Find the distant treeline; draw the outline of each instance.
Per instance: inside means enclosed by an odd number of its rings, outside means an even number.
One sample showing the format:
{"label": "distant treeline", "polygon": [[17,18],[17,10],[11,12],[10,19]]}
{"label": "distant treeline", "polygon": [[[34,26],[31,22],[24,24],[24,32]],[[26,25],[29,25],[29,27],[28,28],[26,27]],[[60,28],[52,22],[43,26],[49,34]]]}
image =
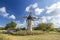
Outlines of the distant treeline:
{"label": "distant treeline", "polygon": [[[60,28],[54,28],[54,27],[53,23],[40,23],[36,26],[38,27],[33,27],[33,30],[37,30],[46,31],[56,31],[60,32]],[[18,30],[26,30],[26,28],[16,28],[16,23],[12,21],[9,23],[8,22],[4,28],[2,27],[0,27],[0,30],[5,30],[9,29]]]}

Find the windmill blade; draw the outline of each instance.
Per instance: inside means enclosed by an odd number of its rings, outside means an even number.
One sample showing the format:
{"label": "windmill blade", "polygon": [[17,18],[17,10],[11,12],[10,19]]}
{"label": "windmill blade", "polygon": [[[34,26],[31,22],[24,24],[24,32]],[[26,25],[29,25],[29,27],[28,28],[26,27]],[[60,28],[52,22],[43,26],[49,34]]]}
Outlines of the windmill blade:
{"label": "windmill blade", "polygon": [[29,15],[32,15],[32,12],[30,7],[29,11]]}
{"label": "windmill blade", "polygon": [[20,16],[17,18],[27,18],[27,16]]}
{"label": "windmill blade", "polygon": [[34,19],[36,19],[36,17],[31,17]]}
{"label": "windmill blade", "polygon": [[35,21],[37,21],[41,19],[41,18],[36,17],[34,20]]}
{"label": "windmill blade", "polygon": [[39,19],[41,18],[35,17],[33,18],[35,19]]}
{"label": "windmill blade", "polygon": [[37,19],[41,19],[42,20],[41,16],[40,18],[38,17],[37,17]]}

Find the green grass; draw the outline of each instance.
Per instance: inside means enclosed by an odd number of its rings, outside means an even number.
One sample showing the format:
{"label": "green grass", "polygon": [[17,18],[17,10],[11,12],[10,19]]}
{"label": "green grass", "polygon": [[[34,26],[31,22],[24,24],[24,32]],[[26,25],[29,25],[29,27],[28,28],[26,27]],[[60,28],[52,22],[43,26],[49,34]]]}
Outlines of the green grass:
{"label": "green grass", "polygon": [[[56,32],[48,32],[50,33],[46,33],[38,35],[32,35],[22,36],[18,36],[14,35],[6,34],[1,33],[0,36],[0,39],[3,40],[60,40],[60,33]],[[40,31],[34,31],[37,32],[42,32]],[[2,32],[2,30],[0,31],[1,32]]]}
{"label": "green grass", "polygon": [[3,40],[3,37],[0,37],[0,40]]}

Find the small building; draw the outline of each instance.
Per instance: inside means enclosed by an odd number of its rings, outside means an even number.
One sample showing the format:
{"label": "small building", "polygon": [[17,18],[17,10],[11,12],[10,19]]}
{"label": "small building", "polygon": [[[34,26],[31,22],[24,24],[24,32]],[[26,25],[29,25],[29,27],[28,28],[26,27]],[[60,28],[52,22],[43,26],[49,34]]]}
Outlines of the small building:
{"label": "small building", "polygon": [[8,33],[16,32],[16,29],[7,29],[6,33],[7,33],[10,34]]}

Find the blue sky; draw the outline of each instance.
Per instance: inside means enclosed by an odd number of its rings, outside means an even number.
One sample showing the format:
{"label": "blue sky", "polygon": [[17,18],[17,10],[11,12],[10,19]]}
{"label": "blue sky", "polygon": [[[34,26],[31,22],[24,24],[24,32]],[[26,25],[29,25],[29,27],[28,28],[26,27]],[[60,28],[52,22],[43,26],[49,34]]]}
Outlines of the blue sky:
{"label": "blue sky", "polygon": [[60,7],[60,0],[0,0],[0,26],[4,26],[8,23],[13,20],[14,21],[17,23],[17,27],[19,27],[23,25],[23,26],[27,24],[26,23],[25,19],[21,18],[16,18],[19,16],[27,16],[30,8],[32,8],[33,17],[34,16],[41,18],[43,19],[41,20],[40,18],[38,21],[34,21],[35,25],[36,25],[40,22],[53,22],[55,27],[59,27],[60,25],[60,20],[59,22],[60,18],[60,11],[59,13]]}

